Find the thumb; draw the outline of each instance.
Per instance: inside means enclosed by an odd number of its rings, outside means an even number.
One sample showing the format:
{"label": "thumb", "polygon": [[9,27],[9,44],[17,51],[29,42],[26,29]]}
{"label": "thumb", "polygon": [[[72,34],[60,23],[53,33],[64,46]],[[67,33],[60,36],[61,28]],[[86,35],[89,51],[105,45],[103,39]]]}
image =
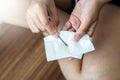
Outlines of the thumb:
{"label": "thumb", "polygon": [[55,24],[57,27],[59,23],[59,20],[56,7],[54,1],[50,3],[52,4],[49,6],[49,8],[50,12],[49,10],[50,15],[49,15],[52,19],[52,20]]}
{"label": "thumb", "polygon": [[56,34],[52,34],[56,37],[58,37],[58,28],[57,30],[59,23],[59,21],[56,7],[54,1],[55,0],[51,0],[53,1],[50,1],[48,9],[48,12],[49,20],[52,26],[53,30],[53,32]]}
{"label": "thumb", "polygon": [[39,18],[42,24],[43,27],[44,25],[44,27],[50,34],[55,36],[56,38],[57,30],[53,28],[55,27],[50,23],[49,18],[50,16],[48,14],[48,8],[45,7],[47,6],[39,6],[38,15]]}
{"label": "thumb", "polygon": [[85,34],[86,34],[86,33],[88,29],[91,25],[92,21],[90,19],[86,19],[86,21],[82,22],[80,26],[76,32],[74,36],[74,40],[77,41]]}

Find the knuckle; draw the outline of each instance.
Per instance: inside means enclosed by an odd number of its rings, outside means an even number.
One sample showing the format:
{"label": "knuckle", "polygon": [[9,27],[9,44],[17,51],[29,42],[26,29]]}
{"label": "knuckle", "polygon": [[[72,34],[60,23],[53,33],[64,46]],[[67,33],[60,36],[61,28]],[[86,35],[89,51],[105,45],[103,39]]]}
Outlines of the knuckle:
{"label": "knuckle", "polygon": [[44,28],[45,27],[48,27],[49,25],[49,21],[48,23],[47,21],[43,23]]}
{"label": "knuckle", "polygon": [[47,30],[44,28],[40,28],[40,30],[44,32],[45,31]]}

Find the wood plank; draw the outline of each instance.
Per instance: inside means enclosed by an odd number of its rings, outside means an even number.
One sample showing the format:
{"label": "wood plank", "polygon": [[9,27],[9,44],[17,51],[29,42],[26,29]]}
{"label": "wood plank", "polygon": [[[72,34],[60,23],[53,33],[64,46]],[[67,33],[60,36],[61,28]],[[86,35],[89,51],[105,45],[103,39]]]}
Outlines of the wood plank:
{"label": "wood plank", "polygon": [[57,61],[49,62],[46,61],[44,45],[43,36],[41,33],[37,34],[32,34],[30,30],[23,28],[14,26],[14,25],[5,24],[1,24],[0,27],[0,80],[65,80],[62,74],[58,65]]}

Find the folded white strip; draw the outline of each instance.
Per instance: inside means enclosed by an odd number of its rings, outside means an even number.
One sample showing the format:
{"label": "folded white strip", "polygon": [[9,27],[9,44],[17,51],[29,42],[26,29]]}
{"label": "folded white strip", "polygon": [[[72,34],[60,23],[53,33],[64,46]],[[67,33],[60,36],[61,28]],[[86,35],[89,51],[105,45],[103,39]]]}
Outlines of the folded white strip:
{"label": "folded white strip", "polygon": [[76,43],[73,39],[74,35],[74,32],[66,31],[61,31],[59,35],[60,35],[60,36],[68,45],[68,47],[66,46],[65,45],[58,37],[57,39],[55,38],[51,35],[44,38],[45,48],[47,59],[47,61],[57,60],[59,59],[71,57],[79,59],[81,59],[83,54],[91,51],[95,50],[95,49],[91,41],[89,36],[86,34],[77,42]]}

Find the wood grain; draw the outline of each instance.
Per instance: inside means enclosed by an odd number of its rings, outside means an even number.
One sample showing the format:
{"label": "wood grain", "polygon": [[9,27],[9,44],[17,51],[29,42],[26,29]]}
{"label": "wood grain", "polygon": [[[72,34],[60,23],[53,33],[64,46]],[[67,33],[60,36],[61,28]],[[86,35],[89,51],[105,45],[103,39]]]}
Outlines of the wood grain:
{"label": "wood grain", "polygon": [[32,34],[30,30],[23,28],[14,26],[14,25],[5,24],[1,24],[0,27],[0,80],[65,80],[60,70],[57,62],[56,61],[52,62],[48,62],[46,61],[44,45],[43,39],[43,35],[41,33],[37,34]]}

